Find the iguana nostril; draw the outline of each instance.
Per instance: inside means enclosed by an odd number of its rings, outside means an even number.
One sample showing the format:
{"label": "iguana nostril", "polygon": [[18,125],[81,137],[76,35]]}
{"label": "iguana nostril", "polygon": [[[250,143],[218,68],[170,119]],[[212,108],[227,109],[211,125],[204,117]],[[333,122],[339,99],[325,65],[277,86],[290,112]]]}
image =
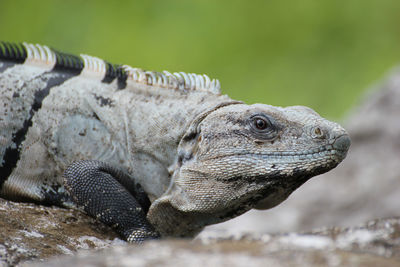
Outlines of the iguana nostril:
{"label": "iguana nostril", "polygon": [[349,148],[351,141],[350,142],[350,137],[346,134],[344,135],[342,135],[337,138],[336,139],[333,144],[334,149],[342,151],[347,151]]}
{"label": "iguana nostril", "polygon": [[313,127],[311,130],[311,136],[314,138],[323,138],[324,136],[324,131],[319,127]]}

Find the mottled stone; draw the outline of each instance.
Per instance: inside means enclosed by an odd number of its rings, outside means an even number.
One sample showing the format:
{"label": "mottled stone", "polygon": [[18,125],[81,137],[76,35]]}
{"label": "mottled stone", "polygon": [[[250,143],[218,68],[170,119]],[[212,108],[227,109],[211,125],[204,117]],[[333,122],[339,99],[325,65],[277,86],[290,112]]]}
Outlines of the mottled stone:
{"label": "mottled stone", "polygon": [[43,263],[28,263],[23,266],[137,266],[246,266],[400,266],[400,218],[372,221],[361,226],[349,228],[329,228],[308,233],[293,233],[273,235],[269,234],[257,235],[231,235],[227,233],[216,233],[211,237],[203,237],[194,241],[184,240],[168,240],[148,242],[141,246],[136,245],[122,246],[117,246],[94,253],[83,251],[74,256],[68,256],[56,258]]}
{"label": "mottled stone", "polygon": [[79,249],[97,249],[106,247],[112,244],[120,244],[125,242],[119,239],[111,229],[98,222],[79,211],[75,210],[69,210],[56,207],[49,207],[25,203],[17,203],[0,199],[0,266],[14,265],[22,261],[36,259],[42,259],[61,254],[72,254]]}

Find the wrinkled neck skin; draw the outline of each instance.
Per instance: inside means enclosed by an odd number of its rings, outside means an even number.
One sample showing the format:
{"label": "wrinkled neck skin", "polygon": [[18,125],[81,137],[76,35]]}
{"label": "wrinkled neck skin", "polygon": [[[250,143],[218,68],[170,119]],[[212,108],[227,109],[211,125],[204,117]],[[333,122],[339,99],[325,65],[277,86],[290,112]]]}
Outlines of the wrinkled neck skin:
{"label": "wrinkled neck skin", "polygon": [[170,186],[166,192],[151,205],[147,218],[162,236],[183,237],[193,237],[207,225],[222,222],[237,216],[253,208],[262,209],[272,208],[282,202],[296,189],[310,178],[336,167],[345,157],[350,144],[350,140],[345,130],[339,125],[322,118],[311,109],[299,106],[283,108],[260,104],[250,105],[236,103],[220,106],[201,114],[194,120],[178,145],[178,158],[174,167]]}
{"label": "wrinkled neck skin", "polygon": [[[190,159],[190,161],[194,161],[195,154],[198,143],[200,129],[199,128],[200,123],[211,113],[223,107],[230,105],[243,104],[243,102],[234,100],[223,102],[214,107],[199,114],[193,121],[181,140],[178,147],[178,158],[171,168],[173,172],[168,190],[158,199],[152,203],[147,218],[158,231],[162,235],[168,237],[193,237],[199,233],[205,226],[214,223],[209,219],[210,214],[196,211],[196,207],[195,202],[191,203],[191,199],[186,197],[187,195],[184,189],[175,182],[185,180],[181,173],[182,164]],[[188,187],[192,186],[195,191],[195,183],[192,184],[188,180]],[[203,177],[199,174],[198,178]]]}
{"label": "wrinkled neck skin", "polygon": [[[187,193],[175,181],[180,180],[184,180],[184,176],[180,179],[181,175],[181,165],[189,159],[194,161],[195,151],[197,146],[199,133],[199,124],[210,114],[221,108],[230,105],[243,104],[243,102],[234,100],[221,102],[221,103],[199,114],[192,122],[180,142],[177,149],[178,153],[177,161],[171,167],[173,173],[171,179],[170,185],[167,191],[158,199],[153,202],[148,213],[147,218],[158,231],[161,235],[168,237],[193,237],[199,233],[205,226],[214,223],[209,220],[210,213],[203,214],[197,212],[195,206],[187,210],[181,208],[192,206],[190,198],[183,197]],[[189,182],[188,186],[193,186],[194,190],[196,185]],[[203,217],[203,220],[198,220]]]}

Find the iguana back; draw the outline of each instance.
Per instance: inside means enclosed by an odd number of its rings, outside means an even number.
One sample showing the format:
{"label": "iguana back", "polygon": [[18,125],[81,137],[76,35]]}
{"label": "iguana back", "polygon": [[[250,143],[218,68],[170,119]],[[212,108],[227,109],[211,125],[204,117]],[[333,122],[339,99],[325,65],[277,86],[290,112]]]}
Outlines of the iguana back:
{"label": "iguana back", "polygon": [[74,161],[85,159],[94,159],[108,162],[123,168],[132,174],[135,169],[137,179],[152,199],[158,198],[168,188],[170,177],[168,167],[172,165],[177,156],[177,145],[190,123],[198,114],[221,104],[235,103],[227,97],[220,94],[218,81],[209,79],[206,75],[146,71],[128,66],[114,65],[101,59],[85,55],[76,56],[58,52],[45,46],[26,44],[19,45],[2,42],[0,46],[0,126],[0,158],[3,162],[0,166],[0,176],[1,196],[18,200],[30,200],[60,204],[66,199],[62,185],[62,174],[66,167]]}

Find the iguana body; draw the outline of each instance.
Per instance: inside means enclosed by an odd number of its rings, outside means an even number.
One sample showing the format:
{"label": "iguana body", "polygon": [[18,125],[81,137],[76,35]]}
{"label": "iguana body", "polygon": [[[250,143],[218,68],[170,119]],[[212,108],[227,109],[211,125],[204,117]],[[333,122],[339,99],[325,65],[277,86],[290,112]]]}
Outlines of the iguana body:
{"label": "iguana body", "polygon": [[[113,226],[128,240],[136,241],[159,236],[192,236],[206,225],[223,221],[243,213],[252,208],[269,208],[278,204],[309,178],[334,168],[345,156],[350,143],[347,133],[339,125],[324,119],[307,107],[284,108],[258,104],[249,106],[220,94],[218,81],[196,74],[149,72],[125,66],[112,65],[100,59],[84,55],[78,57],[60,53],[43,46],[26,44],[22,45],[0,43],[0,89],[1,93],[0,120],[0,174],[1,196],[15,200],[25,200],[67,206],[76,203],[92,215]],[[128,210],[120,213],[124,205]],[[64,181],[69,192],[65,192]],[[96,203],[87,204],[94,199]],[[122,199],[115,200],[116,195]]]}

